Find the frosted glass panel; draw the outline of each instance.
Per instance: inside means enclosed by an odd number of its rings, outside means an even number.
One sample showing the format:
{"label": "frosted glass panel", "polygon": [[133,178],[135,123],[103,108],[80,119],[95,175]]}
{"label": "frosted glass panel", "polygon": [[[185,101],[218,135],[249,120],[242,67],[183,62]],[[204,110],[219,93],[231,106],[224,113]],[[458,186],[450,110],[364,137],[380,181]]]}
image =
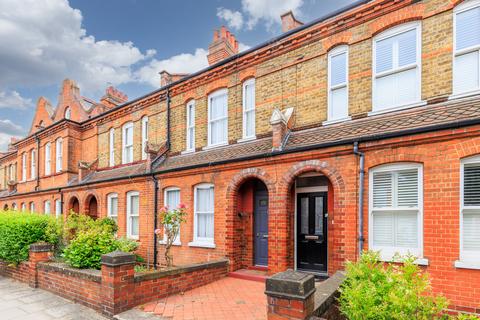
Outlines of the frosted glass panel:
{"label": "frosted glass panel", "polygon": [[323,197],[315,197],[315,234],[318,235],[323,235]]}
{"label": "frosted glass panel", "polygon": [[302,198],[300,199],[301,205],[301,224],[300,229],[302,234],[309,234],[309,198]]}

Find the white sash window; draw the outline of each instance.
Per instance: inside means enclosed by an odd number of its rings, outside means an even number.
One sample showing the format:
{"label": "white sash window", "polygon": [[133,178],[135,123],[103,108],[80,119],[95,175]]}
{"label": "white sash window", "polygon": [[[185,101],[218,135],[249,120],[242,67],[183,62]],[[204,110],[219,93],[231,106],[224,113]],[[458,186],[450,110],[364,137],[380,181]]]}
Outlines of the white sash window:
{"label": "white sash window", "polygon": [[26,181],[27,179],[27,155],[28,154],[24,153],[22,155],[22,181]]}
{"label": "white sash window", "polygon": [[62,171],[63,153],[63,142],[62,138],[58,138],[56,141],[56,173],[58,173]]}
{"label": "white sash window", "polygon": [[[178,208],[180,203],[180,190],[181,189],[172,187],[170,188],[165,189],[164,196],[164,205],[169,208],[167,209],[169,210],[173,210]],[[181,245],[180,238],[180,231],[177,237],[172,244],[177,245]],[[166,234],[164,234],[164,242],[166,242]]]}
{"label": "white sash window", "polygon": [[30,177],[32,180],[36,178],[36,152],[35,150],[31,150],[30,159],[31,163],[30,168]]}
{"label": "white sash window", "polygon": [[107,213],[108,217],[112,219],[118,224],[118,194],[116,193],[112,193],[107,196]]}
{"label": "white sash window", "polygon": [[186,142],[186,151],[194,151],[195,149],[195,102],[196,101],[192,100],[187,103],[186,110],[187,117],[186,122],[187,120]]}
{"label": "white sash window", "polygon": [[369,237],[370,249],[380,251],[382,259],[390,261],[396,253],[403,255],[412,254],[419,258],[423,256],[422,213],[423,196],[422,187],[422,166],[417,164],[397,164],[379,167],[370,171],[370,178],[369,206],[370,210]]}
{"label": "white sash window", "polygon": [[62,204],[60,199],[56,199],[55,202],[55,213],[57,218],[58,218],[62,216]]}
{"label": "white sash window", "polygon": [[147,152],[145,151],[148,141],[148,133],[149,135],[148,122],[149,120],[147,116],[145,116],[141,119],[142,139],[142,160],[148,159],[147,158]]}
{"label": "white sash window", "polygon": [[51,144],[49,143],[48,142],[45,146],[45,174],[46,176],[51,174]]}
{"label": "white sash window", "polygon": [[48,200],[44,202],[44,214],[46,215],[50,215],[51,211],[51,204],[49,200]]}
{"label": "white sash window", "polygon": [[228,144],[228,100],[227,89],[223,89],[215,92],[208,96],[208,146],[215,146]]}
{"label": "white sash window", "polygon": [[194,194],[194,241],[189,245],[197,246],[214,247],[214,187],[212,184],[200,184],[195,187]]}
{"label": "white sash window", "polygon": [[130,122],[124,125],[122,129],[122,163],[125,164],[133,162],[133,124],[134,123]]}
{"label": "white sash window", "polygon": [[255,137],[255,79],[250,79],[245,81],[243,85],[243,139],[250,139]]}
{"label": "white sash window", "polygon": [[328,117],[327,121],[332,121],[346,119],[348,118],[348,46],[341,46],[332,50],[328,55],[328,87],[329,85],[328,94]]}
{"label": "white sash window", "polygon": [[111,128],[109,132],[109,166],[111,167],[115,166],[115,132],[114,128]]}
{"label": "white sash window", "polygon": [[127,193],[127,237],[134,239],[139,239],[139,192],[132,191]]}

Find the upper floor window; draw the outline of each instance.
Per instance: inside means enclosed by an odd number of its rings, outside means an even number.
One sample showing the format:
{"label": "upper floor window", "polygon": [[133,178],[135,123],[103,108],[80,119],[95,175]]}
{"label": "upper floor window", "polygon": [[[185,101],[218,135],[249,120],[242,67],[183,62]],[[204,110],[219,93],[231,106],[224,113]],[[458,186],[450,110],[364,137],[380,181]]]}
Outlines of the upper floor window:
{"label": "upper floor window", "polygon": [[65,110],[65,111],[64,115],[65,119],[71,119],[71,111],[70,107],[67,107]]}
{"label": "upper floor window", "polygon": [[340,46],[330,51],[328,55],[328,115],[327,120],[330,121],[340,120],[348,118],[348,46]]}
{"label": "upper floor window", "polygon": [[111,128],[109,132],[109,164],[112,168],[115,164],[115,132],[114,128]]}
{"label": "upper floor window", "polygon": [[131,238],[138,239],[139,237],[139,192],[133,191],[127,193],[127,236]]}
{"label": "upper floor window", "polygon": [[227,89],[221,89],[209,95],[208,100],[208,145],[211,146],[223,145],[228,144],[228,96]]}
{"label": "upper floor window", "polygon": [[45,170],[44,174],[46,175],[50,175],[51,173],[51,144],[49,143],[48,142],[45,146]]}
{"label": "upper floor window", "polygon": [[478,187],[480,183],[480,156],[473,157],[463,160],[461,164],[461,184],[460,229],[460,260],[471,264],[480,265],[480,191]]}
{"label": "upper floor window", "polygon": [[115,221],[118,225],[118,194],[116,193],[109,193],[107,197],[107,211],[108,217],[109,217]]}
{"label": "upper floor window", "polygon": [[62,204],[60,199],[56,199],[55,202],[55,214],[58,219],[62,214]]}
{"label": "upper floor window", "polygon": [[14,164],[10,164],[9,167],[9,181],[16,181],[15,167]]}
{"label": "upper floor window", "polygon": [[380,111],[399,107],[406,106],[420,102],[421,98],[421,34],[421,28],[419,22],[412,22],[396,27],[386,31],[375,38],[373,44],[373,111]]}
{"label": "upper floor window", "polygon": [[56,173],[58,173],[62,171],[63,155],[63,140],[62,138],[58,138],[56,141],[56,158],[55,162],[56,166]]}
{"label": "upper floor window", "polygon": [[32,149],[30,153],[30,177],[31,179],[35,179],[36,177],[36,153],[35,149]]}
{"label": "upper floor window", "polygon": [[147,155],[146,148],[148,141],[148,136],[149,132],[148,127],[148,116],[144,116],[141,120],[142,138],[142,160],[143,160],[147,159]]}
{"label": "upper floor window", "polygon": [[194,194],[194,244],[205,246],[214,246],[214,186],[211,184],[200,184],[195,187]]}
{"label": "upper floor window", "polygon": [[243,85],[243,138],[245,139],[254,138],[256,133],[255,130],[255,79],[250,79],[245,81]]}
{"label": "upper floor window", "polygon": [[369,227],[370,249],[381,252],[382,259],[391,260],[396,253],[404,255],[408,253],[422,258],[422,229],[422,205],[423,201],[422,184],[422,165],[409,163],[383,166],[370,171],[370,179],[369,205],[370,211]]}
{"label": "upper floor window", "polygon": [[453,90],[454,94],[460,94],[480,90],[480,1],[476,0],[474,1],[466,1],[455,8],[454,19],[454,47],[453,80]]}
{"label": "upper floor window", "polygon": [[[168,209],[169,210],[174,210],[178,208],[180,204],[180,188],[171,187],[166,189],[165,188],[164,197],[164,204]],[[180,231],[177,237],[174,241],[173,243],[177,245],[180,245]],[[164,240],[166,243],[166,234],[164,234]]]}
{"label": "upper floor window", "polygon": [[186,139],[186,151],[194,151],[195,149],[195,100],[192,100],[187,103],[186,108],[186,113],[187,117],[186,120],[187,124]]}
{"label": "upper floor window", "polygon": [[28,154],[24,153],[22,155],[22,181],[26,181],[27,179],[27,155]]}
{"label": "upper floor window", "polygon": [[49,200],[48,200],[44,202],[44,214],[46,215],[50,215],[51,211],[51,204]]}
{"label": "upper floor window", "polygon": [[122,129],[122,163],[124,164],[133,162],[133,136],[134,132],[133,131],[133,124],[134,123],[130,122],[124,125]]}

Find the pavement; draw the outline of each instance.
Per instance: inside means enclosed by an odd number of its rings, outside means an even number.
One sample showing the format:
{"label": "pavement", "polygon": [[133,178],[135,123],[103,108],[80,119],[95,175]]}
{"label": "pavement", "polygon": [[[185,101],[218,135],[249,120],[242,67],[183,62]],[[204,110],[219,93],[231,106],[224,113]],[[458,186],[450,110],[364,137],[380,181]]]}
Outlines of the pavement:
{"label": "pavement", "polygon": [[108,319],[93,310],[65,299],[47,291],[40,289],[34,289],[23,283],[4,277],[0,276],[0,319],[3,320],[94,320],[106,320]]}

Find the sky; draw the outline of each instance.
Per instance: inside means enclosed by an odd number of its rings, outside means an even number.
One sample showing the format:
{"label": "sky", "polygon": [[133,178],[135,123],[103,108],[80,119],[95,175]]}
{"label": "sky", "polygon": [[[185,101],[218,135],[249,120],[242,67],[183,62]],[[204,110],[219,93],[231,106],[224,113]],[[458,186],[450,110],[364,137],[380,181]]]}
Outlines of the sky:
{"label": "sky", "polygon": [[245,50],[281,34],[280,14],[292,10],[299,21],[309,22],[347,5],[354,0],[126,0],[0,0],[0,152],[6,150],[11,137],[24,137],[30,128],[38,98],[44,95],[55,108],[62,79],[69,78],[77,81],[82,95],[99,100],[107,86],[113,85],[134,99],[158,88],[160,79],[158,73],[164,69],[170,72],[191,73],[209,66],[206,58],[208,45],[212,41],[213,31],[224,24],[233,32],[240,43],[240,50]]}

